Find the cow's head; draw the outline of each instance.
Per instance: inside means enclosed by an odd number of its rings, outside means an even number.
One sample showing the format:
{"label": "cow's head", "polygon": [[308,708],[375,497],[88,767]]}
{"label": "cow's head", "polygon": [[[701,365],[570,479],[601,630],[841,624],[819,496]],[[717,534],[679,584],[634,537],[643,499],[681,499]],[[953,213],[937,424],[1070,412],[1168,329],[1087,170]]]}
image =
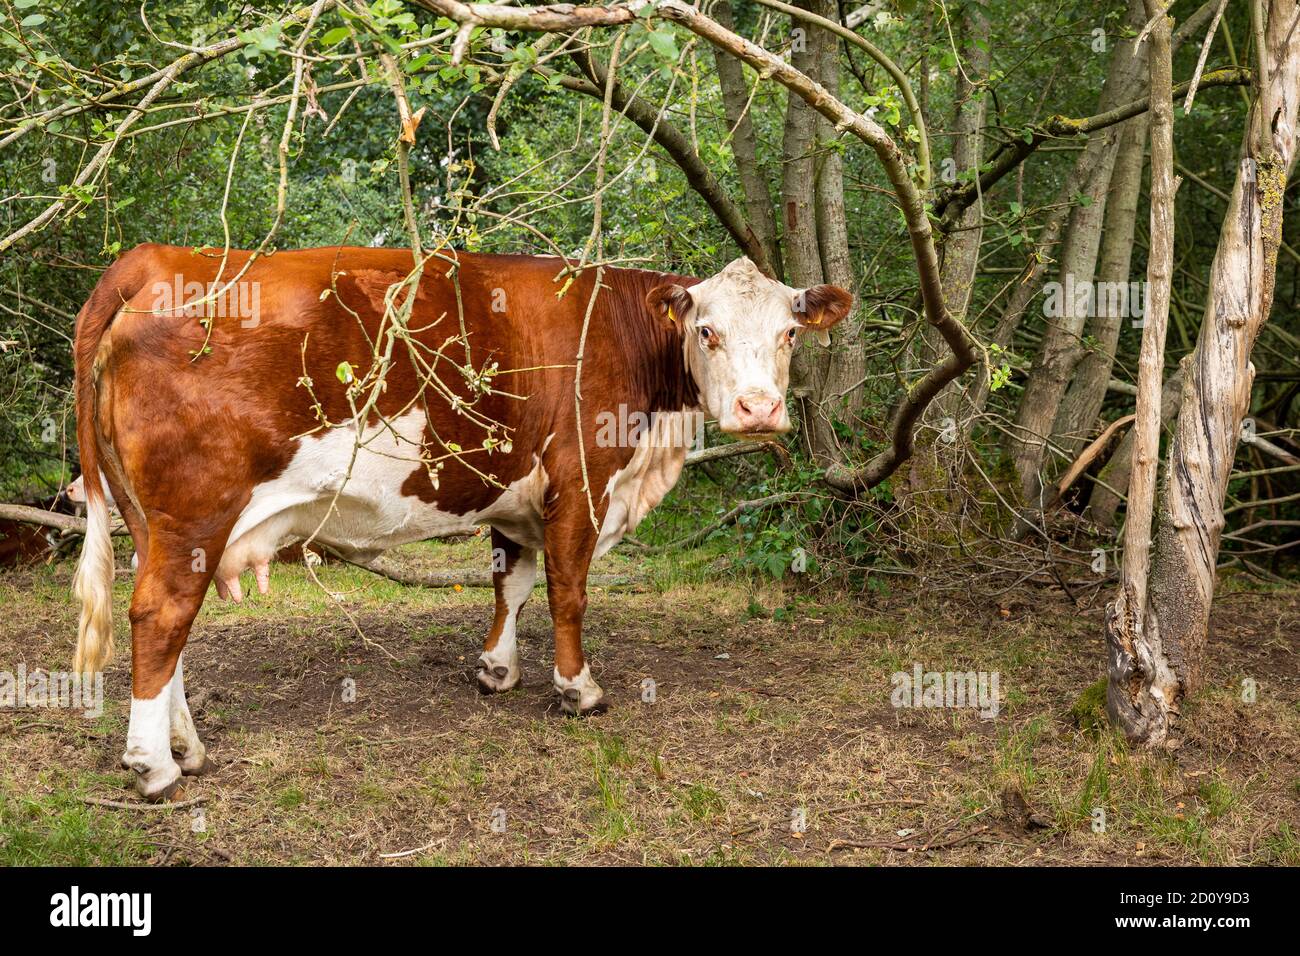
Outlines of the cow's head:
{"label": "cow's head", "polygon": [[697,385],[706,410],[724,432],[753,438],[789,431],[791,425],[785,401],[791,358],[801,336],[810,330],[827,343],[826,332],[849,314],[852,294],[834,285],[819,285],[800,291],[765,276],[747,257],[733,261],[718,274],[687,289],[673,283],[656,286],[647,295],[647,305],[661,321],[677,324],[684,335],[684,360]]}

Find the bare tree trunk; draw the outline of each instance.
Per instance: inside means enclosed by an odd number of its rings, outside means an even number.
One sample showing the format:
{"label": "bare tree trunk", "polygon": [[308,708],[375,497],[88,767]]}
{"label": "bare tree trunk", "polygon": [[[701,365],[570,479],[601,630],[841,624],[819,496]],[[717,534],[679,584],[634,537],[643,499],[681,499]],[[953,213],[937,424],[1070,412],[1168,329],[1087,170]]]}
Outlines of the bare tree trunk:
{"label": "bare tree trunk", "polygon": [[[1136,588],[1145,555],[1125,553],[1125,565],[1135,562],[1133,580],[1126,579],[1107,616],[1110,669],[1107,712],[1131,740],[1154,746],[1168,743],[1184,697],[1198,685],[1213,593],[1225,498],[1242,418],[1248,409],[1254,374],[1249,352],[1271,309],[1282,222],[1284,191],[1295,150],[1297,105],[1300,95],[1300,31],[1296,31],[1297,0],[1254,0],[1257,94],[1250,113],[1238,173],[1212,266],[1205,315],[1197,346],[1186,365],[1183,401],[1171,444],[1151,564],[1150,587]],[[1167,79],[1168,54],[1153,36],[1152,84],[1155,88],[1157,68]],[[1130,495],[1128,532],[1136,526],[1135,489]],[[1163,122],[1153,115],[1153,170],[1156,166],[1156,130]],[[1154,17],[1160,0],[1147,0]]]}
{"label": "bare tree trunk", "polygon": [[[724,110],[731,136],[732,154],[745,198],[745,207],[750,228],[766,252],[775,278],[783,278],[783,269],[769,184],[757,157],[757,141],[748,107],[750,98],[741,62],[720,48],[713,47]],[[728,30],[734,29],[730,0],[720,0],[713,8],[715,19]]]}
{"label": "bare tree trunk", "polygon": [[[822,359],[822,373],[817,389],[818,418],[823,419],[815,428],[815,454],[826,463],[839,460],[840,456],[832,423],[837,419],[854,425],[864,403],[864,393],[859,386],[866,371],[866,344],[863,326],[863,311],[858,307],[832,334],[832,345]],[[818,117],[818,146],[826,151],[820,157],[816,186],[817,233],[825,281],[852,290],[856,286],[849,246],[844,188],[842,152],[834,146],[838,136],[833,125],[823,117]],[[838,97],[840,87],[839,40],[828,31],[819,31],[819,82]],[[812,0],[812,9],[824,17],[838,19],[836,0]]]}
{"label": "bare tree trunk", "polygon": [[[815,147],[819,116],[803,99],[792,94],[788,96],[782,148],[783,172],[781,207],[782,211],[784,258],[789,283],[797,287],[811,286],[824,281],[816,224],[816,180]],[[791,65],[812,78],[818,77],[818,36],[822,31],[807,23],[797,22],[792,27]],[[801,0],[800,7],[812,9],[811,0]]]}
{"label": "bare tree trunk", "polygon": [[1151,168],[1150,234],[1146,320],[1140,348],[1138,388],[1133,435],[1134,461],[1130,485],[1120,582],[1116,600],[1108,606],[1106,624],[1108,644],[1112,648],[1107,707],[1124,727],[1146,725],[1150,719],[1127,683],[1138,666],[1153,675],[1153,685],[1166,689],[1174,678],[1166,663],[1152,654],[1152,642],[1159,643],[1154,622],[1145,619],[1148,585],[1152,521],[1160,440],[1160,394],[1172,277],[1175,193],[1179,182],[1174,178],[1172,94],[1171,18],[1164,16],[1159,0],[1146,0],[1148,16],[1157,17],[1150,35],[1149,72],[1152,95],[1150,115]]}
{"label": "bare tree trunk", "polygon": [[[1084,201],[1072,209],[1062,249],[1057,279],[1063,288],[1058,298],[1059,314],[1047,316],[1046,331],[1021,398],[1010,450],[1026,501],[1035,501],[1041,489],[1041,473],[1051,467],[1045,456],[1059,408],[1082,351],[1081,343],[1090,301],[1080,301],[1073,290],[1085,290],[1091,296],[1108,190],[1115,159],[1119,128],[1113,126],[1090,138],[1079,162],[1093,164],[1083,190]],[[1141,60],[1133,55],[1133,41],[1126,38],[1115,45],[1098,109],[1103,113],[1129,100],[1139,87]],[[1141,0],[1129,0],[1128,26],[1137,31],[1145,21]]]}
{"label": "bare tree trunk", "polygon": [[[1085,353],[1077,364],[1074,378],[1062,402],[1053,431],[1068,457],[1076,455],[1097,423],[1113,368],[1116,348],[1126,318],[1131,316],[1131,297],[1125,292],[1123,296],[1099,295],[1096,313],[1090,323],[1092,337],[1097,344]],[[1147,135],[1147,116],[1135,117],[1124,124],[1106,205],[1105,222],[1097,275],[1098,289],[1129,289],[1131,263],[1138,202],[1140,196],[1145,143]]]}
{"label": "bare tree trunk", "polygon": [[[782,150],[783,157],[782,208],[784,259],[788,282],[795,287],[807,287],[825,282],[817,223],[817,133],[822,121],[820,115],[801,98],[790,94],[787,105]],[[791,393],[801,401],[801,435],[810,454],[819,459],[824,458],[826,449],[833,446],[833,437],[826,434],[829,428],[819,405],[824,374],[825,351],[812,336],[804,336],[791,363]],[[795,21],[791,28],[792,43],[791,64],[806,75],[820,81],[821,65],[827,31],[810,23]],[[798,6],[816,13],[818,0],[799,0]]]}

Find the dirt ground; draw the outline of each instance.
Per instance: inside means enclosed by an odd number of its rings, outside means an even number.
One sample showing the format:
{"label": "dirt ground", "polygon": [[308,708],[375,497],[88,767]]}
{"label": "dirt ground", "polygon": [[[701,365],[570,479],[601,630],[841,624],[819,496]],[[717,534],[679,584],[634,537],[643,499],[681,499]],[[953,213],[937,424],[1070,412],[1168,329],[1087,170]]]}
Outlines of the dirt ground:
{"label": "dirt ground", "polygon": [[[204,606],[186,653],[187,684],[198,727],[217,769],[187,785],[188,808],[144,809],[119,766],[129,705],[128,572],[119,572],[116,623],[119,651],[108,671],[102,716],[55,709],[0,709],[0,863],[307,864],[1277,864],[1300,865],[1300,592],[1224,588],[1216,604],[1205,685],[1186,708],[1185,742],[1171,754],[1134,753],[1106,730],[1079,729],[1076,702],[1104,672],[1101,587],[1079,608],[1059,590],[1018,590],[982,605],[968,600],[938,603],[901,586],[867,596],[813,592],[743,579],[654,569],[645,586],[592,591],[587,621],[588,656],[613,705],[607,714],[580,720],[559,715],[550,685],[550,630],[543,589],[526,605],[521,622],[525,685],[503,697],[480,697],[470,671],[492,611],[490,590],[410,589],[342,565],[319,569],[324,593],[299,566],[275,566],[270,596]],[[69,564],[0,574],[0,670],[67,669],[77,628]],[[999,713],[989,720],[970,708],[894,708],[891,674],[923,670],[999,673]],[[408,560],[470,563],[476,554],[468,544],[443,551],[410,550]],[[637,573],[635,562],[616,556],[601,569]],[[87,800],[124,801],[126,809],[95,805]]]}

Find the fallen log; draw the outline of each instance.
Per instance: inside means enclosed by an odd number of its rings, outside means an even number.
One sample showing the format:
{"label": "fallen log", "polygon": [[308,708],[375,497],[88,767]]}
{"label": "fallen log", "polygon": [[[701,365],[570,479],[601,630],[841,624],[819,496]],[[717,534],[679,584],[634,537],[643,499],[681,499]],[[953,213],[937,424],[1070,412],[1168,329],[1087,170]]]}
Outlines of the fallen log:
{"label": "fallen log", "polygon": [[[0,519],[6,519],[18,522],[49,527],[68,533],[85,535],[86,530],[86,520],[81,517],[50,511],[40,508],[23,505],[0,503]],[[111,528],[111,533],[117,535],[125,535],[129,533],[123,524],[118,522]]]}

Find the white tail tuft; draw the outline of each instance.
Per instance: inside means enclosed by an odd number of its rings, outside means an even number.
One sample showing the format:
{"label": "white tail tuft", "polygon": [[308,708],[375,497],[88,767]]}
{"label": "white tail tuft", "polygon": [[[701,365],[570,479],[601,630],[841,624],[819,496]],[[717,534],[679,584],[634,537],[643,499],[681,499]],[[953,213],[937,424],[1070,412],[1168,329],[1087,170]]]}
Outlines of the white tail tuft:
{"label": "white tail tuft", "polygon": [[87,528],[81,557],[74,580],[74,593],[82,602],[78,641],[74,662],[74,671],[83,674],[101,672],[113,652],[112,605],[112,591],[114,575],[114,561],[107,504],[101,489],[87,487]]}

